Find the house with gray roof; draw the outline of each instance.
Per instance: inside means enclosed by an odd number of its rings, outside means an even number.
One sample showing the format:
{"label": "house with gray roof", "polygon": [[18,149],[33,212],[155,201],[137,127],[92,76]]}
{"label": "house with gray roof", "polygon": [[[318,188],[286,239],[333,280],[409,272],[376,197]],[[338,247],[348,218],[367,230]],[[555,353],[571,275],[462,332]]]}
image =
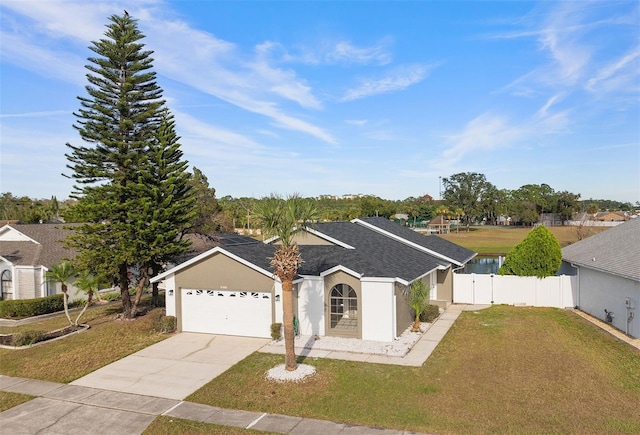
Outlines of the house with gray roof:
{"label": "house with gray roof", "polygon": [[[294,312],[301,335],[353,337],[366,340],[391,341],[402,333],[411,323],[413,315],[407,301],[407,291],[415,280],[423,280],[431,290],[430,302],[445,307],[453,301],[453,271],[462,267],[477,254],[434,235],[426,236],[383,218],[364,218],[345,222],[326,222],[301,230],[293,239],[299,246],[303,262],[294,281]],[[271,323],[282,322],[282,285],[271,269],[270,261],[279,242],[276,238],[261,242],[241,237],[221,238],[219,245],[199,254],[153,278],[152,282],[164,282],[167,315],[176,315],[179,330],[192,332],[269,337]]]}
{"label": "house with gray roof", "polygon": [[578,276],[577,303],[579,308],[593,316],[608,322],[618,329],[635,338],[640,338],[640,219],[636,218],[566,247],[562,249],[563,263],[560,273],[570,274]]}
{"label": "house with gray roof", "polygon": [[[63,241],[70,231],[59,224],[7,224],[0,228],[0,283],[2,299],[27,299],[41,297],[61,293],[61,286],[47,281],[45,275],[49,268],[65,259],[69,259],[75,257],[75,252],[65,247]],[[73,297],[74,292],[70,290],[69,295]]]}

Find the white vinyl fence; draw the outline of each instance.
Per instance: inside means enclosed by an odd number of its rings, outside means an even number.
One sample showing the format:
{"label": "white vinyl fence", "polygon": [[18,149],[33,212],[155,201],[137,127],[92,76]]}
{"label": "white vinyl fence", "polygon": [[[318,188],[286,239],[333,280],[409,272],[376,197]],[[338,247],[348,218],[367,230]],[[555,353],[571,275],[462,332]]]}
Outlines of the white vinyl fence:
{"label": "white vinyl fence", "polygon": [[565,308],[577,306],[577,276],[569,276],[565,275],[549,277],[541,279],[534,277],[504,276],[493,274],[453,274],[453,303],[480,304],[502,304]]}

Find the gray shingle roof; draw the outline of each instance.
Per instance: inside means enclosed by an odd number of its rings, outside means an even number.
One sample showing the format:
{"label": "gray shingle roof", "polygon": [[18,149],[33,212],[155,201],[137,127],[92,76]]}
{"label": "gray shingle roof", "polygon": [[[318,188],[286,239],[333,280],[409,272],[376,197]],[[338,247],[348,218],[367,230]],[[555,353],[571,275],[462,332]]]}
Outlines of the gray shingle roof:
{"label": "gray shingle roof", "polygon": [[[355,248],[358,254],[351,254],[350,261],[353,267],[349,267],[349,263],[344,265],[355,271],[369,276],[388,277],[393,278],[398,277],[407,281],[411,281],[440,266],[448,267],[451,263],[418,250],[364,226],[351,222],[329,222],[317,224],[314,228],[315,231],[341,241]],[[361,271],[356,267],[360,265]],[[391,225],[398,225],[391,222]]]}
{"label": "gray shingle roof", "polygon": [[66,259],[71,259],[76,255],[75,251],[64,246],[63,241],[71,231],[65,225],[57,224],[10,224],[11,227],[39,243],[39,244],[29,241],[0,241],[0,255],[16,265],[29,266],[37,266],[42,265],[48,268]]}
{"label": "gray shingle roof", "polygon": [[636,218],[593,236],[570,245],[562,249],[563,260],[576,265],[609,273],[631,279],[640,282],[640,218]]}
{"label": "gray shingle roof", "polygon": [[442,255],[453,260],[460,265],[464,264],[474,257],[476,253],[472,251],[442,238],[436,235],[424,235],[409,228],[395,223],[387,219],[379,217],[370,217],[368,218],[362,218],[358,220],[374,226],[382,230]]}
{"label": "gray shingle roof", "polygon": [[[343,266],[365,277],[373,277],[399,279],[410,282],[437,268],[451,266],[451,262],[369,227],[355,222],[329,222],[317,224],[313,229],[315,234],[337,240],[355,249],[334,245],[303,245],[299,246],[303,262],[297,274],[317,276],[337,266]],[[220,236],[219,240],[221,244],[220,248],[266,271],[272,272],[270,261],[277,246],[257,242],[249,238],[225,237]],[[463,263],[474,256],[474,252],[462,248],[443,239],[431,240],[427,237],[409,230],[404,236],[411,236],[413,243],[426,246],[431,250],[442,249],[447,257],[454,256]]]}

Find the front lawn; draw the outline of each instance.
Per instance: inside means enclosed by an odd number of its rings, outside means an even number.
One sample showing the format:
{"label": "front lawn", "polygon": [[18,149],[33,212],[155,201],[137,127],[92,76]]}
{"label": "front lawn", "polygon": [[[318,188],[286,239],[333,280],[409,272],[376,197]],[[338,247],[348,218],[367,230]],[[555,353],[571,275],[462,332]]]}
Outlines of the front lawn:
{"label": "front lawn", "polygon": [[[121,312],[121,304],[94,307],[87,312],[80,322],[89,324],[91,328],[85,332],[30,348],[16,350],[0,349],[0,374],[65,383],[75,380],[99,368],[162,340],[169,336],[158,333],[153,329],[164,310],[157,308],[134,320],[115,319],[117,313]],[[3,327],[0,332],[7,333],[29,330],[50,331],[69,324],[64,315],[63,316],[45,320],[36,323],[13,328]]]}
{"label": "front lawn", "polygon": [[323,359],[308,359],[303,362],[316,366],[319,374],[302,384],[281,384],[265,381],[265,371],[283,361],[283,356],[255,353],[190,396],[187,400],[216,406],[340,421],[345,423],[438,433],[640,433],[640,352],[616,339],[570,311],[545,308],[495,306],[486,310],[463,313],[423,367],[413,368]]}

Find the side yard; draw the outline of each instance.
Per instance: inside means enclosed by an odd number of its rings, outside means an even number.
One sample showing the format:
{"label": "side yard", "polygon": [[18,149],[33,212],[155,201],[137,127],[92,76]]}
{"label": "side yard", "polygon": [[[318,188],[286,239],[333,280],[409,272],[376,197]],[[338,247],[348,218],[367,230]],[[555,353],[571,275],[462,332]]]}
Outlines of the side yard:
{"label": "side yard", "polygon": [[187,400],[224,407],[335,420],[349,423],[439,433],[640,433],[640,427],[640,351],[622,343],[570,311],[548,308],[495,306],[486,310],[463,313],[423,367],[413,368],[319,359],[308,359],[303,362],[317,366],[319,374],[308,382],[297,385],[271,383],[264,379],[265,371],[281,361],[281,356],[255,353],[192,395]]}

